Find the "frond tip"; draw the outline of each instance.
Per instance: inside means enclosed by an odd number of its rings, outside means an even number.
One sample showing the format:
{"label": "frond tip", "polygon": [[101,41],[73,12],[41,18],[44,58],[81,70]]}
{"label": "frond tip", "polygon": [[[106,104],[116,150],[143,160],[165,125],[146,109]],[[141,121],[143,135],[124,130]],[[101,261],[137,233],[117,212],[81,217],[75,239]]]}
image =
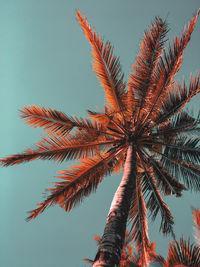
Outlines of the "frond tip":
{"label": "frond tip", "polygon": [[93,69],[97,76],[101,84],[105,91],[106,99],[112,109],[116,112],[121,112],[122,117],[125,103],[125,96],[126,98],[125,89],[125,84],[123,80],[124,75],[121,72],[121,68],[120,63],[118,58],[114,56],[113,51],[112,45],[107,41],[104,45],[103,39],[101,39],[99,35],[94,29],[93,33],[91,27],[88,23],[85,17],[76,9],[76,12],[77,19],[81,26],[84,32],[86,37],[90,43],[92,50],[93,62],[92,60]]}

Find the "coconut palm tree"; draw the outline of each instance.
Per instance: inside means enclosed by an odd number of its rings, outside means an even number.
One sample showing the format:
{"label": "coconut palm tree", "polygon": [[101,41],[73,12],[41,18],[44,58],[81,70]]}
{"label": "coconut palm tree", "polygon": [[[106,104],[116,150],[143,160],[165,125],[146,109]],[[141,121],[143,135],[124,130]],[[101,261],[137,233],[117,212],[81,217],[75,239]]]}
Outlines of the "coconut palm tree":
{"label": "coconut palm tree", "polygon": [[192,139],[188,135],[199,133],[200,116],[194,117],[190,112],[182,111],[184,107],[200,90],[199,74],[190,78],[189,86],[174,81],[175,75],[181,67],[183,56],[183,52],[189,41],[200,11],[197,12],[183,32],[180,38],[176,37],[167,50],[165,46],[168,29],[166,22],[157,16],[149,29],[144,34],[144,39],[141,43],[140,49],[126,85],[119,60],[114,54],[112,46],[109,42],[105,42],[96,31],[92,29],[83,15],[77,10],[77,19],[92,47],[93,68],[105,92],[106,103],[103,111],[88,111],[89,118],[70,117],[59,111],[48,108],[33,106],[25,106],[21,111],[21,117],[31,126],[44,128],[46,136],[32,148],[28,148],[25,152],[7,157],[1,160],[3,167],[30,161],[36,159],[43,159],[54,160],[58,162],[75,159],[79,161],[79,165],[73,165],[67,170],[60,171],[58,177],[63,180],[56,183],[54,188],[47,189],[50,193],[44,201],[35,209],[31,211],[28,221],[36,217],[48,207],[57,203],[68,212],[93,191],[95,191],[105,176],[118,172],[123,168],[123,176],[120,184],[114,196],[106,222],[104,233],[95,258],[93,266],[119,266],[125,235],[127,219],[131,224],[131,235],[142,254],[143,266],[147,265],[148,261],[147,252],[150,245],[147,230],[147,220],[146,216],[147,208],[150,210],[152,219],[156,218],[157,214],[161,213],[161,221],[160,230],[165,234],[173,234],[173,217],[161,194],[166,195],[173,194],[178,197],[182,196],[182,191],[188,188],[198,190],[200,189],[200,170],[197,166],[200,160],[200,148],[198,144],[199,139],[194,135]]}

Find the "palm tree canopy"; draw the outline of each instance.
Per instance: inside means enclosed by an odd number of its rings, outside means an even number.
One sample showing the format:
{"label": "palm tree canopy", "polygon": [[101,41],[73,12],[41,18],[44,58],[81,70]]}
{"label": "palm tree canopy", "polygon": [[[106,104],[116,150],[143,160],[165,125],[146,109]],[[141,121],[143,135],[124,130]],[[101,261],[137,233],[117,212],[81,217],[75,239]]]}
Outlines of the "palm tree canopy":
{"label": "palm tree canopy", "polygon": [[183,52],[189,41],[199,14],[200,9],[192,18],[180,37],[176,37],[167,49],[166,46],[168,27],[165,21],[157,16],[149,29],[144,34],[144,38],[140,45],[140,50],[134,63],[127,84],[124,80],[119,58],[114,55],[113,48],[110,42],[105,42],[96,31],[92,29],[83,15],[77,9],[76,13],[77,18],[92,49],[92,66],[104,90],[106,103],[104,110],[96,111],[88,110],[88,118],[70,117],[63,113],[49,108],[30,106],[22,107],[21,116],[28,125],[35,127],[43,127],[46,135],[32,148],[28,148],[25,152],[6,157],[0,161],[3,166],[7,166],[30,161],[36,159],[52,159],[58,162],[75,159],[80,163],[71,165],[68,170],[59,171],[58,178],[62,179],[55,183],[55,187],[47,189],[50,193],[42,203],[38,204],[38,208],[30,211],[30,215],[27,220],[35,218],[48,207],[57,203],[68,212],[96,189],[105,176],[122,171],[129,143],[134,144],[136,151],[136,168],[137,174],[136,185],[137,189],[131,200],[131,208],[129,214],[129,220],[131,224],[132,236],[141,251],[145,254],[145,246],[149,243],[147,231],[146,209],[150,210],[152,219],[156,218],[157,214],[161,213],[161,222],[160,229],[165,234],[173,233],[173,217],[168,207],[163,200],[162,195],[174,195],[179,198],[185,189],[200,190],[200,157],[199,134],[200,113],[195,118],[191,112],[182,111],[185,106],[200,90],[199,72],[196,76],[191,76],[189,83],[181,83],[174,80],[175,75],[180,68],[183,60]]}

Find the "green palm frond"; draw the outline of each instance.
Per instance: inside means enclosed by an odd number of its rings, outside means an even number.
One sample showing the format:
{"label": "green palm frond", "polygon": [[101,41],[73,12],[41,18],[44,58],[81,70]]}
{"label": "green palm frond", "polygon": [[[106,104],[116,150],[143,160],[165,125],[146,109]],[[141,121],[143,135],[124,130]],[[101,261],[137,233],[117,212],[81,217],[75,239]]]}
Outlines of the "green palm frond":
{"label": "green palm frond", "polygon": [[185,135],[183,136],[174,138],[168,142],[163,141],[160,139],[151,139],[148,146],[148,140],[147,143],[147,147],[149,147],[149,149],[153,149],[153,145],[157,146],[159,145],[164,148],[165,148],[165,154],[167,154],[171,159],[175,159],[182,160],[188,162],[192,162],[198,164],[200,163],[200,151],[199,138],[193,137],[191,135],[190,139],[189,137]]}
{"label": "green palm frond", "polygon": [[182,184],[169,173],[163,166],[160,161],[158,161],[152,157],[149,157],[149,160],[151,164],[153,167],[154,176],[155,176],[158,188],[162,191],[164,195],[168,195],[175,194],[177,198],[182,196],[182,191],[187,189],[185,188],[186,187]]}
{"label": "green palm frond", "polygon": [[186,188],[191,190],[198,191],[200,190],[200,168],[193,163],[194,162],[189,163],[186,161],[176,159],[175,157],[171,158],[168,156],[167,149],[162,153],[156,150],[154,151],[157,153],[161,156],[161,161],[160,161],[162,165],[165,169],[170,174],[175,177],[178,181],[181,180],[183,181]]}
{"label": "green palm frond", "polygon": [[174,221],[171,213],[168,207],[162,198],[157,187],[156,181],[154,177],[152,172],[145,172],[144,177],[143,188],[144,186],[144,192],[148,191],[149,197],[148,195],[147,207],[150,211],[151,216],[154,221],[157,216],[158,212],[160,212],[161,216],[161,222],[160,229],[163,233],[164,234],[172,234],[172,236],[174,236],[173,227]]}

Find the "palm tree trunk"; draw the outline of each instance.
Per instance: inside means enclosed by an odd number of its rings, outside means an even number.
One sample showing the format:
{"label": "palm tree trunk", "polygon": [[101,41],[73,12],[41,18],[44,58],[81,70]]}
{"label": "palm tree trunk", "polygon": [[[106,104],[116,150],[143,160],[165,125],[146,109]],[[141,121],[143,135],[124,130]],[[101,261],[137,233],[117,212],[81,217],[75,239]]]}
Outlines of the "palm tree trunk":
{"label": "palm tree trunk", "polygon": [[94,262],[92,266],[95,267],[118,267],[120,263],[121,253],[122,248],[124,243],[126,227],[127,220],[131,201],[130,201],[136,187],[136,152],[134,144],[130,144],[128,148],[127,153],[124,169],[124,173],[120,184],[115,194],[109,211],[103,236],[96,255]]}

